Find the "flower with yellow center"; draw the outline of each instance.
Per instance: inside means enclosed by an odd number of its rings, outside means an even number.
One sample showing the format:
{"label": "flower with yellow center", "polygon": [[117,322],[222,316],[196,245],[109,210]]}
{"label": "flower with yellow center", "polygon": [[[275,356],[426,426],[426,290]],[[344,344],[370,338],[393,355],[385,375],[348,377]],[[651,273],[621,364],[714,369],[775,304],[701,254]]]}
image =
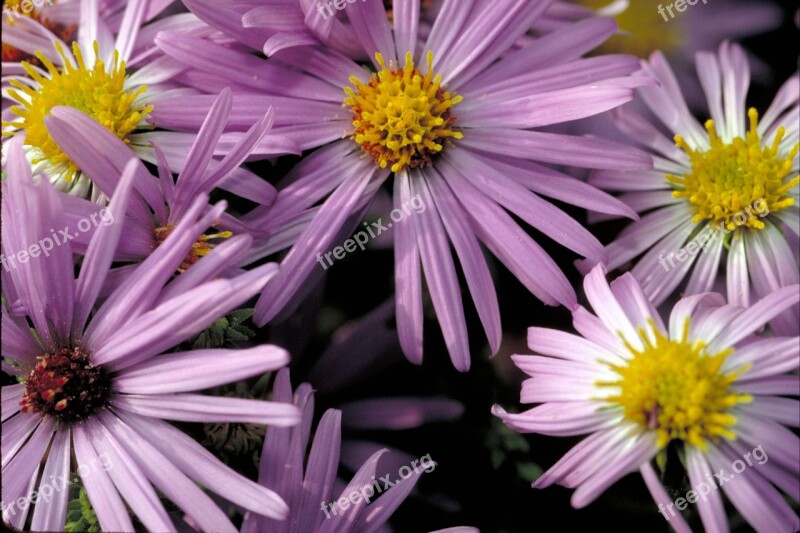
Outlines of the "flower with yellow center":
{"label": "flower with yellow center", "polygon": [[[99,58],[91,66],[85,63],[81,50],[77,43],[73,43],[73,58],[56,42],[56,50],[63,60],[64,68],[60,69],[41,52],[35,54],[47,70],[46,74],[24,61],[23,66],[34,83],[30,86],[17,80],[9,81],[14,88],[8,91],[9,96],[18,103],[10,109],[18,120],[3,123],[3,137],[23,133],[32,164],[40,165],[56,184],[65,189],[71,189],[81,171],[61,149],[51,137],[44,120],[55,106],[68,106],[82,111],[105,127],[119,139],[129,144],[129,135],[143,126],[144,120],[153,107],[143,102],[146,89],[145,85],[132,89],[126,86],[126,66],[115,50],[112,63],[108,65]],[[94,47],[95,56],[99,56],[99,47],[96,41]]]}
{"label": "flower with yellow center", "polygon": [[[800,412],[793,385],[800,362],[800,340],[797,335],[783,336],[763,333],[764,325],[800,302],[800,285],[785,286],[746,307],[731,305],[720,295],[709,292],[680,299],[664,321],[631,272],[608,283],[604,265],[596,265],[584,280],[584,295],[591,309],[580,306],[573,310],[574,333],[532,326],[528,332],[528,345],[534,355],[513,355],[514,364],[531,377],[522,383],[521,402],[537,405],[521,413],[509,413],[497,405],[492,411],[514,431],[583,439],[535,481],[534,489],[558,484],[574,490],[571,501],[574,508],[583,508],[626,475],[639,471],[661,511],[672,499],[670,492],[686,493],[684,474],[693,490],[706,496],[696,502],[705,531],[724,530],[723,493],[757,531],[793,531],[800,522],[781,492],[791,493],[791,486],[783,481],[797,478],[800,451],[791,429]],[[665,516],[677,531],[692,531],[675,505]],[[769,470],[761,468],[768,456],[784,455]],[[736,479],[729,486],[731,472]],[[713,490],[718,480],[721,490]]]}
{"label": "flower with yellow center", "polygon": [[[675,83],[683,79],[660,52],[642,64],[643,71],[658,81],[661,87],[641,89],[641,101],[647,113],[631,108],[616,112],[612,120],[629,137],[642,145],[653,157],[653,170],[645,173],[613,174],[600,171],[589,177],[590,184],[622,194],[641,217],[608,245],[610,271],[634,262],[631,272],[641,283],[645,294],[658,306],[677,290],[686,295],[706,293],[724,285],[727,299],[733,305],[748,307],[754,298],[764,297],[779,288],[799,282],[797,258],[791,251],[797,248],[800,182],[797,171],[800,160],[797,118],[798,106],[797,75],[787,80],[762,116],[753,108],[744,107],[750,82],[749,62],[743,47],[726,41],[716,53],[704,52],[696,54],[697,76],[709,115],[703,128]],[[799,330],[796,310],[791,310],[770,323],[777,335],[796,334]]]}
{"label": "flower with yellow center", "polygon": [[376,52],[376,58],[382,69],[372,76],[368,84],[363,84],[355,77],[349,78],[355,88],[346,87],[345,105],[353,111],[354,140],[383,168],[389,167],[393,172],[430,165],[433,157],[442,151],[449,139],[461,139],[464,135],[452,127],[456,120],[451,109],[463,99],[445,91],[441,83],[441,76],[433,73],[433,54],[429,51],[427,55],[427,70],[424,74],[415,66],[411,53],[406,54],[404,67],[393,69],[391,64],[387,67],[381,54]]}
{"label": "flower with yellow center", "polygon": [[709,353],[704,342],[688,340],[689,322],[687,318],[682,337],[678,340],[673,340],[661,333],[651,320],[652,342],[643,330],[639,333],[645,348],[639,351],[625,342],[633,358],[624,365],[609,365],[620,378],[614,382],[598,382],[600,387],[618,387],[619,393],[605,400],[623,408],[625,418],[648,430],[656,430],[658,438],[658,446],[663,448],[674,438],[705,449],[707,440],[715,441],[721,437],[731,440],[736,438],[732,428],[737,420],[729,411],[734,405],[751,402],[752,396],[731,391],[731,384],[748,368],[726,373],[722,371],[723,364],[733,352],[731,348],[715,353]]}
{"label": "flower with yellow center", "polygon": [[[740,226],[764,230],[765,225],[757,216],[741,217],[742,211],[755,205],[764,204],[770,214],[794,205],[794,199],[787,193],[800,183],[800,177],[792,173],[793,160],[800,148],[800,144],[796,143],[787,154],[782,156],[778,150],[786,132],[784,127],[779,128],[771,145],[765,146],[758,131],[758,112],[752,108],[748,112],[751,127],[744,138],[737,137],[727,144],[716,134],[714,120],[708,120],[705,125],[710,141],[710,149],[704,151],[692,149],[681,135],[675,135],[676,144],[688,154],[691,164],[691,172],[679,177],[669,173],[665,178],[677,188],[672,194],[676,198],[686,198],[696,213],[692,219],[695,223],[705,220],[732,230]],[[746,220],[743,224],[734,220],[737,215]]]}

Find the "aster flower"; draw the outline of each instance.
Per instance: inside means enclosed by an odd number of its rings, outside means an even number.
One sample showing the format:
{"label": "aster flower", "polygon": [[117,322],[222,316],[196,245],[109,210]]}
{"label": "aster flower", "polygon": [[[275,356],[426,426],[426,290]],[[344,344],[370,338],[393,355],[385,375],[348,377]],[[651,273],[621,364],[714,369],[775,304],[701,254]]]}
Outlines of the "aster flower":
{"label": "aster flower", "polygon": [[[175,531],[156,489],[207,531],[236,531],[227,516],[200,487],[206,488],[247,509],[279,520],[289,513],[285,503],[275,493],[236,474],[197,443],[161,419],[188,422],[230,421],[289,426],[299,422],[299,411],[292,405],[214,397],[194,392],[279,368],[288,362],[287,352],[267,345],[239,351],[201,350],[159,356],[255,295],[276,271],[273,263],[231,280],[185,281],[181,291],[170,294],[161,291],[200,234],[225,208],[221,204],[204,213],[208,200],[201,194],[168,238],[120,288],[94,309],[121,233],[121,224],[104,225],[97,231],[75,280],[70,243],[52,248],[47,256],[30,254],[29,260],[10,268],[3,287],[2,336],[3,370],[21,380],[19,384],[2,387],[3,471],[2,502],[16,502],[77,470],[103,531],[134,531],[128,507],[147,530]],[[35,185],[22,149],[23,137],[10,140],[8,175],[2,189],[2,242],[5,259],[45,239],[60,219],[61,200],[46,178]],[[39,532],[64,529],[68,491],[58,489],[50,499],[37,498],[29,527]],[[128,163],[107,209],[120,221],[132,199],[136,162]],[[4,521],[23,530],[30,507],[3,508]],[[109,469],[91,468],[102,455],[108,459]]]}
{"label": "aster flower", "polygon": [[[193,15],[175,15],[144,26],[145,21],[157,14],[171,2],[135,0],[126,3],[114,2],[102,9],[97,1],[83,0],[69,3],[70,13],[80,21],[76,40],[68,44],[33,20],[25,17],[17,18],[7,33],[4,21],[4,41],[35,57],[35,62],[25,61],[4,65],[3,94],[3,137],[25,133],[26,151],[35,171],[46,174],[57,189],[102,202],[106,200],[74,161],[69,158],[50,135],[44,120],[56,106],[72,106],[95,119],[117,138],[127,144],[144,160],[155,160],[151,141],[158,139],[162,145],[169,141],[182,160],[189,152],[194,136],[190,133],[152,132],[151,111],[161,98],[188,92],[173,81],[173,76],[182,69],[176,62],[164,57],[153,44],[153,35],[165,28],[205,36],[204,27]],[[34,39],[29,32],[38,33]]]}
{"label": "aster flower", "polygon": [[[596,50],[600,53],[627,53],[645,59],[657,51],[663,53],[672,63],[685,91],[686,101],[692,109],[702,109],[704,105],[702,90],[694,77],[695,53],[715,49],[726,39],[742,39],[777,29],[783,17],[782,9],[770,1],[753,2],[745,0],[715,0],[711,3],[699,1],[695,6],[686,5],[683,13],[676,10],[673,2],[650,0],[563,0],[555,3],[533,28],[534,34],[549,32],[576,21],[599,15],[613,18],[619,24],[619,31]],[[771,66],[746,50],[756,81],[768,82],[770,78]],[[582,132],[597,134],[607,138],[614,138],[614,132],[608,131],[607,121],[591,120],[582,125]],[[638,99],[630,105],[637,106]]]}
{"label": "aster flower", "polygon": [[[259,204],[268,205],[275,200],[276,191],[270,184],[241,166],[256,144],[266,145],[264,139],[271,127],[274,115],[271,109],[232,146],[221,139],[223,126],[230,115],[231,99],[230,90],[226,89],[216,100],[193,142],[188,154],[182,159],[183,153],[162,136],[152,140],[158,166],[158,178],[152,176],[142,163],[137,166],[138,177],[133,184],[143,200],[131,203],[126,215],[120,244],[115,253],[115,261],[140,262],[147,258],[169,235],[193,205],[198,195],[206,195],[221,189]],[[61,149],[104,194],[110,196],[118,185],[123,167],[135,154],[128,146],[87,115],[73,108],[56,107],[45,120],[49,133]],[[230,239],[205,265],[205,279],[209,280],[244,257],[252,243],[247,226],[231,214],[224,213],[212,224],[221,231],[204,233],[193,246],[180,269],[185,270],[215,249],[216,245]],[[87,200],[63,198],[66,223],[71,227],[98,210],[98,205]],[[84,252],[93,232],[82,232],[73,240],[76,252]],[[173,166],[182,169],[175,180],[170,172]],[[214,156],[220,149],[228,153],[223,159]],[[289,151],[293,148],[288,140],[283,146]],[[119,283],[122,278],[112,275],[113,282]],[[130,264],[121,268],[129,273]],[[164,150],[157,143],[164,140]],[[276,147],[279,141],[273,138]]]}
{"label": "aster flower", "polygon": [[[309,384],[301,384],[293,394],[288,369],[283,369],[278,373],[274,386],[274,399],[279,402],[293,402],[303,413],[302,423],[294,428],[270,428],[267,432],[261,457],[259,482],[276,490],[289,504],[291,511],[287,520],[279,522],[267,517],[247,513],[242,529],[246,533],[266,531],[281,533],[303,533],[329,531],[354,532],[373,532],[381,528],[414,488],[423,470],[419,469],[382,492],[375,490],[376,472],[379,462],[388,450],[378,450],[362,465],[348,484],[336,483],[341,441],[341,412],[332,408],[325,412],[317,425],[306,461],[306,456],[314,413],[314,392]],[[357,502],[335,513],[326,509],[324,504],[348,497],[353,493],[368,494],[367,488],[373,490],[369,500],[359,497]]]}
{"label": "aster flower", "polygon": [[[484,1],[447,1],[422,47],[417,46],[419,1],[395,2],[392,26],[381,3],[374,2],[347,4],[345,11],[365,55],[372,59],[372,73],[339,52],[319,46],[289,47],[264,60],[202,40],[164,32],[155,39],[160,49],[190,67],[180,79],[186,84],[235,84],[233,110],[242,119],[269,104],[277,107],[275,132],[290,136],[305,150],[318,148],[291,171],[273,206],[262,216],[248,220],[252,225],[269,224],[273,218],[306,209],[327,198],[284,260],[278,283],[265,291],[257,306],[256,322],[265,324],[286,306],[318,267],[318,255],[329,252],[358,225],[376,190],[394,173],[394,207],[400,210],[416,197],[427,209],[395,225],[397,315],[400,340],[408,359],[422,362],[422,283],[423,271],[453,364],[462,372],[469,368],[470,357],[461,295],[450,245],[454,246],[494,354],[500,342],[500,319],[493,283],[480,245],[481,241],[538,297],[548,304],[575,306],[575,293],[558,266],[510,216],[508,210],[552,239],[583,256],[603,260],[597,240],[578,223],[538,194],[601,212],[632,216],[632,212],[610,197],[540,163],[571,164],[603,169],[646,168],[650,158],[636,150],[597,139],[531,131],[536,127],[561,123],[606,111],[632,99],[632,87],[644,82],[628,75],[639,68],[633,57],[613,56],[584,59],[580,57],[614,32],[614,22],[601,19],[570,27],[499,60],[551,2],[516,1],[504,6]],[[155,122],[166,127],[193,127],[209,98],[188,96],[154,111]],[[231,127],[247,128],[246,119]],[[189,8],[208,2],[194,0]]]}
{"label": "aster flower", "polygon": [[[514,355],[515,364],[531,377],[522,384],[521,402],[540,404],[521,414],[508,414],[496,405],[493,411],[513,430],[556,436],[589,435],[533,483],[537,489],[556,483],[575,490],[571,502],[576,509],[586,506],[624,475],[639,469],[661,510],[672,503],[650,462],[671,446],[677,447],[693,490],[706,483],[707,495],[695,502],[706,531],[728,531],[721,491],[758,532],[795,531],[800,521],[780,492],[784,492],[796,501],[800,498],[800,439],[785,426],[798,426],[800,402],[784,397],[800,395],[800,382],[796,373],[800,363],[799,337],[768,337],[757,333],[765,323],[800,300],[800,286],[784,287],[746,308],[727,305],[719,294],[707,293],[684,298],[674,306],[666,325],[633,277],[627,273],[608,285],[600,265],[585,278],[584,289],[595,315],[580,306],[573,313],[573,324],[579,335],[543,328],[529,329],[529,346],[537,355]],[[770,461],[747,469],[712,491],[707,484],[723,468],[730,474],[732,463],[760,445]],[[682,516],[671,512],[664,515],[677,532],[691,531]]]}
{"label": "aster flower", "polygon": [[[780,287],[798,283],[798,264],[793,251],[800,247],[800,221],[798,159],[799,77],[795,75],[782,86],[771,106],[760,116],[756,109],[744,109],[750,75],[744,53],[737,45],[724,43],[717,54],[698,53],[698,72],[712,116],[702,127],[690,113],[678,87],[674,73],[662,55],[657,52],[643,68],[660,81],[661,87],[641,88],[642,100],[661,123],[655,125],[627,109],[615,111],[615,123],[636,142],[644,145],[654,155],[655,167],[651,172],[595,172],[588,181],[601,188],[625,192],[621,199],[644,216],[629,226],[607,248],[610,269],[616,269],[643,254],[632,270],[648,297],[659,305],[688,277],[683,293],[692,294],[710,291],[719,278],[727,285],[727,299],[732,305],[747,306],[753,297],[762,298]],[[798,308],[792,308],[771,323],[779,334],[798,333]],[[661,130],[661,124],[675,136],[675,146]]]}
{"label": "aster flower", "polygon": [[773,29],[780,24],[782,16],[780,8],[771,2],[749,2],[741,0],[716,0],[710,3],[699,0],[695,6],[685,5],[683,12],[677,11],[673,3],[653,0],[564,0],[556,2],[535,24],[534,28],[539,31],[550,31],[589,17],[600,15],[614,18],[619,25],[618,33],[600,46],[599,51],[606,53],[629,53],[644,59],[659,50],[677,65],[693,66],[695,52],[715,48],[726,39],[741,39]]}

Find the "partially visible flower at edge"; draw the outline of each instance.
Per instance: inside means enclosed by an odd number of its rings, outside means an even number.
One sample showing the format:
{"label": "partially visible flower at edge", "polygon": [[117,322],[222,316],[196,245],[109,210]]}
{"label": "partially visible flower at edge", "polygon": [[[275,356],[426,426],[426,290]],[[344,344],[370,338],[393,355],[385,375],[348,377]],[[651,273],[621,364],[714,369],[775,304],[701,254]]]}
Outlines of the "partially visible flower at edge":
{"label": "partially visible flower at edge", "polygon": [[[747,308],[728,306],[719,294],[707,293],[684,298],[674,306],[666,325],[632,276],[627,273],[609,284],[600,264],[585,278],[584,289],[594,314],[579,306],[573,313],[573,324],[579,335],[543,328],[529,328],[528,342],[535,355],[514,355],[515,364],[531,377],[522,384],[521,402],[540,404],[524,413],[510,414],[497,405],[492,409],[509,427],[520,432],[565,437],[589,435],[533,483],[536,489],[556,483],[574,489],[571,504],[578,509],[588,505],[620,478],[639,469],[660,510],[673,503],[650,462],[677,443],[692,489],[710,481],[712,472],[720,472],[760,445],[770,460],[737,474],[730,482],[720,482],[721,490],[749,523],[759,532],[794,531],[800,520],[779,491],[787,493],[796,503],[800,498],[800,439],[785,426],[798,427],[800,404],[795,398],[800,394],[800,340],[797,336],[772,338],[757,333],[766,322],[800,300],[800,286],[783,287]],[[706,531],[728,531],[728,524],[720,491],[711,490],[695,503]],[[678,533],[691,532],[681,513],[664,515]]]}
{"label": "partially visible flower at edge", "polygon": [[[103,226],[94,234],[76,280],[69,242],[12,269],[3,269],[2,368],[21,382],[3,387],[2,502],[16,502],[56,478],[68,478],[76,467],[103,531],[134,531],[128,507],[149,531],[175,531],[156,489],[208,531],[237,531],[228,518],[200,487],[205,487],[242,507],[278,519],[285,518],[289,510],[282,498],[236,473],[178,429],[162,420],[201,422],[225,421],[290,426],[301,421],[296,407],[280,403],[221,398],[193,393],[285,366],[289,359],[286,351],[268,345],[246,350],[205,350],[161,355],[253,296],[275,275],[276,265],[269,264],[231,280],[185,283],[184,290],[165,299],[163,289],[202,231],[224,210],[224,202],[204,213],[209,199],[201,194],[167,240],[98,309],[94,308],[122,231],[120,223]],[[44,178],[35,186],[19,137],[9,141],[8,177],[2,184],[2,244],[6,257],[44,239],[61,218],[58,194]],[[68,490],[36,500],[30,527],[36,531],[62,530],[66,520]],[[107,209],[120,221],[131,198],[137,162],[129,162]],[[4,521],[21,530],[26,523],[30,504],[14,511],[4,506]],[[91,467],[104,454],[112,466],[102,470]]]}
{"label": "partially visible flower at edge", "polygon": [[[746,110],[745,101],[750,80],[747,61],[740,46],[724,42],[717,53],[698,53],[698,74],[706,96],[711,118],[702,126],[691,114],[677,84],[677,79],[663,55],[656,53],[644,67],[662,86],[639,88],[642,100],[662,124],[654,124],[627,108],[612,111],[615,124],[634,142],[651,152],[655,162],[654,170],[629,172],[597,171],[590,174],[589,183],[605,190],[623,192],[620,198],[643,217],[626,228],[607,248],[610,269],[617,269],[640,256],[631,272],[639,280],[646,295],[659,305],[688,278],[683,294],[696,294],[711,291],[718,279],[726,283],[729,303],[747,307],[753,298],[762,298],[779,288],[798,283],[798,263],[794,252],[800,248],[800,179],[798,175],[800,142],[800,78],[796,74],[784,83],[769,108],[761,114],[755,109]],[[800,307],[795,306],[773,320],[771,324],[778,334],[797,334],[800,329]],[[674,143],[663,131],[662,125],[676,137]]]}

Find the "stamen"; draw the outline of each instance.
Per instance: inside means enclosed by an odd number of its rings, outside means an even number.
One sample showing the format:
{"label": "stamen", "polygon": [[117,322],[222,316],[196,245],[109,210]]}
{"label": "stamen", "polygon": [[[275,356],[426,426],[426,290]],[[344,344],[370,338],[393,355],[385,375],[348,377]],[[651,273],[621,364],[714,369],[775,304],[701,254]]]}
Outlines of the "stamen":
{"label": "stamen", "polygon": [[433,156],[441,152],[449,139],[461,139],[464,134],[452,128],[457,119],[451,114],[452,108],[463,99],[445,91],[441,85],[441,76],[433,73],[433,53],[427,52],[427,73],[420,72],[415,65],[411,53],[406,54],[404,68],[394,68],[386,65],[381,54],[376,54],[376,58],[382,69],[373,75],[368,84],[364,84],[354,77],[350,79],[355,88],[345,87],[345,106],[353,110],[355,131],[353,138],[376,162],[381,168],[390,167],[393,172],[430,165]]}

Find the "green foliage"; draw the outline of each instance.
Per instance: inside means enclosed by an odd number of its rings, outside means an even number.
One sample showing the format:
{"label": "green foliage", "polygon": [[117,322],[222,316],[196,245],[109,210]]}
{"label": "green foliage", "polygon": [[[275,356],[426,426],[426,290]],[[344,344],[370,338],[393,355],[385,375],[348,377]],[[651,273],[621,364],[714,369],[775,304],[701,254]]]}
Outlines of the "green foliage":
{"label": "green foliage", "polygon": [[236,347],[236,342],[247,341],[256,336],[256,332],[244,324],[251,318],[254,313],[254,309],[240,309],[234,311],[228,315],[217,320],[207,329],[200,333],[190,341],[191,349],[208,349],[228,347]]}
{"label": "green foliage", "polygon": [[492,427],[486,438],[487,447],[490,451],[492,466],[495,470],[507,463],[513,464],[517,475],[527,481],[532,482],[540,476],[543,472],[542,468],[536,463],[524,460],[530,450],[530,445],[524,436],[511,430],[498,419],[493,419]]}
{"label": "green foliage", "polygon": [[[231,464],[234,459],[248,456],[256,466],[262,448],[266,429],[263,425],[236,423],[205,423],[203,429],[205,435],[204,446],[211,450],[227,464]],[[238,382],[229,386],[222,392],[223,396],[247,399],[267,399],[265,390],[271,374],[266,374],[251,388],[244,382]]]}
{"label": "green foliage", "polygon": [[88,494],[80,483],[77,483],[70,488],[70,500],[67,507],[67,514],[66,518],[65,531],[69,533],[87,532],[92,533],[101,531],[99,522],[88,498]]}

